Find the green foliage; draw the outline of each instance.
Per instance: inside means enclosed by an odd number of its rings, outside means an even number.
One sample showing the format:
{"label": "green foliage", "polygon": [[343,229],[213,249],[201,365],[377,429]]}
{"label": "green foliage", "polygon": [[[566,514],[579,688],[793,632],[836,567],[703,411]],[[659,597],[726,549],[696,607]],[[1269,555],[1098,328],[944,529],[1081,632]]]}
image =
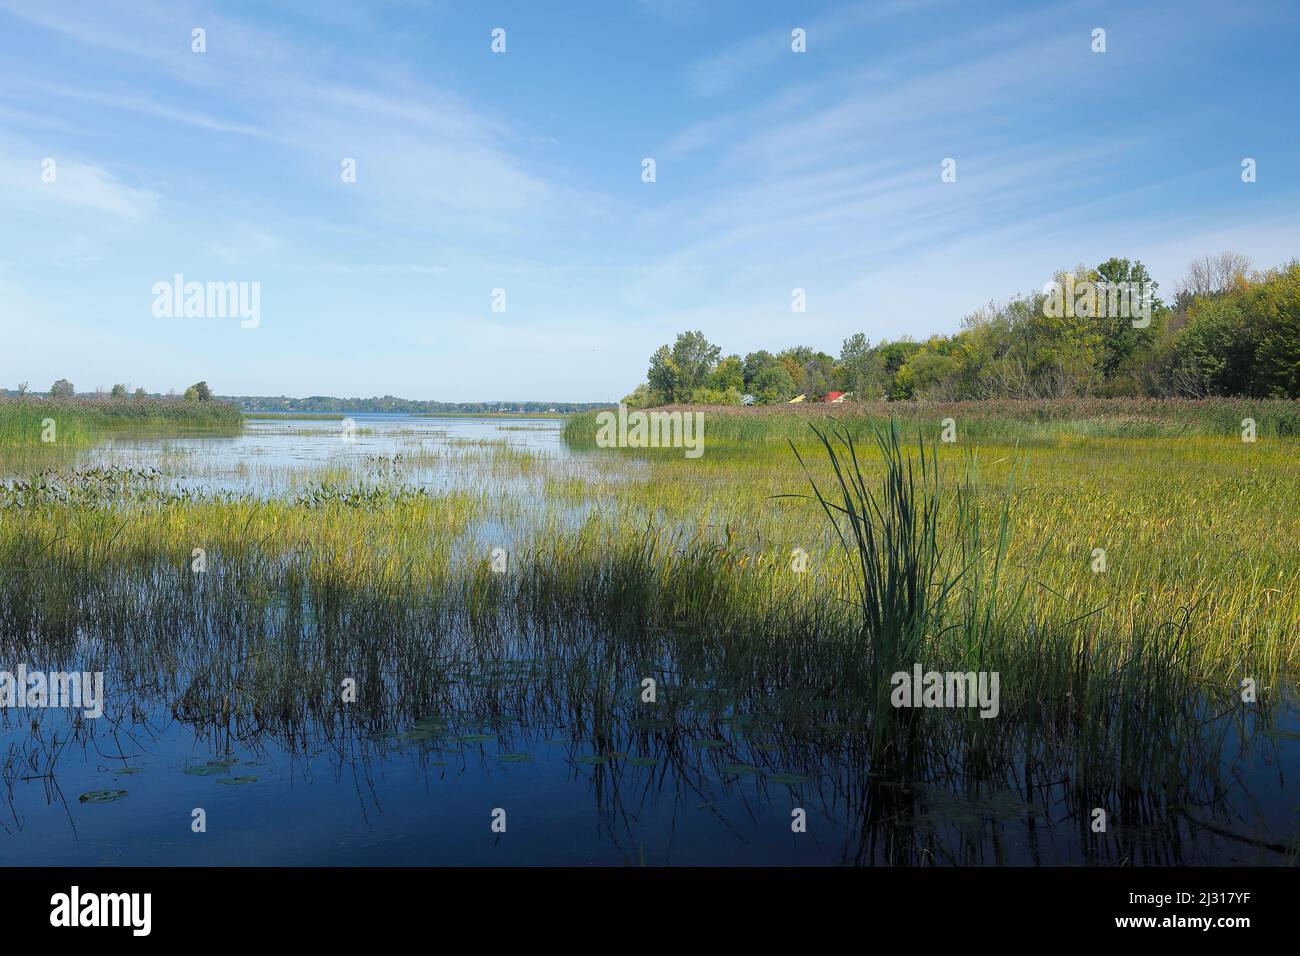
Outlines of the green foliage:
{"label": "green foliage", "polygon": [[745,385],[743,364],[739,356],[731,355],[721,360],[709,374],[707,380],[707,384],[710,389],[725,392],[733,389],[738,395]]}
{"label": "green foliage", "polygon": [[866,336],[859,332],[844,340],[834,374],[835,383],[838,389],[849,393],[858,401],[876,399],[884,395],[884,365],[882,357],[877,350],[872,350]]}
{"label": "green foliage", "polygon": [[217,401],[197,402],[141,397],[129,402],[109,398],[97,399],[59,399],[25,396],[0,399],[0,447],[40,445],[44,421],[51,418],[56,424],[57,443],[61,445],[81,445],[93,440],[98,433],[126,428],[182,426],[188,428],[237,429],[243,417],[233,405]]}
{"label": "green foliage", "polygon": [[787,401],[796,394],[796,385],[787,367],[780,363],[773,362],[760,370],[749,385],[750,393],[754,395],[758,404],[775,404]]}
{"label": "green foliage", "polygon": [[1255,282],[1239,281],[1234,289],[1193,299],[1187,309],[1187,321],[1176,344],[1174,382],[1181,391],[1193,395],[1248,395],[1260,397],[1300,397],[1300,263],[1294,262],[1283,268],[1266,273]]}
{"label": "green foliage", "polygon": [[1226,254],[1196,263],[1173,309],[1158,299],[1157,286],[1140,260],[1111,257],[1094,268],[1082,267],[1055,275],[1061,294],[1034,293],[972,311],[954,335],[934,335],[919,343],[908,339],[871,345],[862,332],[844,339],[839,359],[801,344],[774,354],[764,349],[716,362],[718,351],[698,332],[682,333],[672,349],[663,345],[652,357],[645,403],[693,402],[730,404],[737,389],[753,394],[758,404],[783,403],[800,394],[815,402],[833,388],[852,393],[853,401],[924,399],[938,402],[1015,398],[1023,400],[1129,396],[1176,397],[1240,396],[1300,398],[1300,261],[1247,278],[1239,256]]}
{"label": "green foliage", "polygon": [[679,333],[672,349],[671,358],[678,375],[677,386],[686,391],[703,386],[710,373],[718,363],[721,350],[718,346],[709,343],[701,331]]}

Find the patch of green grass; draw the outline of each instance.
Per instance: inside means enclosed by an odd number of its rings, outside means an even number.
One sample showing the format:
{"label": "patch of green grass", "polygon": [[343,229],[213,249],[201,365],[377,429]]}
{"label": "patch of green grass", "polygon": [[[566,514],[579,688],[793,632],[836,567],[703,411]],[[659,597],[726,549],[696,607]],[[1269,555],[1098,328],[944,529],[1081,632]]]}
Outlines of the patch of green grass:
{"label": "patch of green grass", "polygon": [[86,445],[107,433],[131,429],[165,428],[190,430],[238,430],[241,422],[240,412],[234,406],[214,401],[186,401],[179,399],[133,398],[57,399],[27,396],[23,398],[0,398],[0,449],[48,444],[76,447]]}

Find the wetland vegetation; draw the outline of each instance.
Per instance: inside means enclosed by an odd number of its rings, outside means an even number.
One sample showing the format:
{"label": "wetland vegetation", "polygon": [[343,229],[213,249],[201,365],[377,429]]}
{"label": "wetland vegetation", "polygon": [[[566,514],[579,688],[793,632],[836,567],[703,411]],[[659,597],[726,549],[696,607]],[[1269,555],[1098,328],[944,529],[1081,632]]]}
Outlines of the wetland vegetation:
{"label": "wetland vegetation", "polygon": [[[30,439],[41,418],[11,416],[0,451],[0,629],[4,658],[36,667],[106,673],[105,718],[36,711],[0,713],[8,848],[21,860],[41,836],[69,861],[221,862],[221,852],[179,843],[196,796],[256,811],[245,835],[310,814],[315,823],[292,847],[268,847],[265,861],[857,863],[1287,863],[1296,861],[1296,673],[1300,664],[1296,406],[1290,401],[1093,401],[707,412],[705,455],[689,461],[670,450],[596,448],[593,414],[533,422],[360,416],[350,441],[324,421],[247,423],[236,433],[191,434],[188,422],[122,435],[94,417],[51,448]],[[890,705],[888,675],[912,668],[999,673],[1002,700],[995,720],[962,709],[899,710]],[[507,807],[516,839],[494,850],[486,824],[492,807]],[[805,808],[813,840],[791,841],[790,811]],[[943,418],[956,420],[956,442],[939,441]],[[1109,831],[1091,829],[1093,809],[1108,810]],[[1256,441],[1242,441],[1241,418],[1257,420]],[[1242,701],[1245,678],[1260,688],[1255,702]]]}

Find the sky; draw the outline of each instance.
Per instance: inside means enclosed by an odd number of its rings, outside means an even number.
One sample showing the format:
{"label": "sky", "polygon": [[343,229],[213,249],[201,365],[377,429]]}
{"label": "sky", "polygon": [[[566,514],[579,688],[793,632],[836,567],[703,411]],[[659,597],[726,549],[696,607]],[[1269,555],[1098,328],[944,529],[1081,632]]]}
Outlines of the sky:
{"label": "sky", "polygon": [[[120,382],[162,393],[205,379],[218,395],[388,395],[448,401],[614,401],[644,380],[650,352],[695,328],[729,354],[806,344],[833,354],[856,331],[874,341],[952,332],[977,307],[1040,288],[1058,270],[1117,256],[1140,259],[1169,294],[1194,257],[1231,249],[1269,267],[1300,255],[1300,2],[1072,2],[656,0],[249,2],[0,0],[0,387],[42,390],[65,376],[82,392]],[[159,315],[158,283],[257,283],[257,323],[219,315]],[[1243,159],[1255,160],[1255,182],[1242,182]],[[793,310],[793,289],[803,289],[806,311]]]}

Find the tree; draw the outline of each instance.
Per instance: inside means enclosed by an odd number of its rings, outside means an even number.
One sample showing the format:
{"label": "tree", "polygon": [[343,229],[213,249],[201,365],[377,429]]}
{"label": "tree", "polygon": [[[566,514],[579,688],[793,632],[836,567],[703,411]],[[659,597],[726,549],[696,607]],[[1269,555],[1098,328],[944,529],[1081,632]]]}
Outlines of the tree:
{"label": "tree", "polygon": [[1101,279],[1115,284],[1127,284],[1133,290],[1142,290],[1149,299],[1151,323],[1144,327],[1135,327],[1132,320],[1138,317],[1136,311],[1140,304],[1136,297],[1130,296],[1134,314],[1128,317],[1107,316],[1099,318],[1103,352],[1101,363],[1102,374],[1108,379],[1115,377],[1139,349],[1150,348],[1158,336],[1163,319],[1164,306],[1156,294],[1158,286],[1139,259],[1130,263],[1129,259],[1111,258],[1100,264],[1096,270]]}
{"label": "tree", "polygon": [[895,342],[882,342],[874,350],[881,362],[884,378],[884,388],[887,398],[894,400],[911,397],[897,382],[897,374],[910,356],[920,349],[920,344],[905,338]]}
{"label": "tree", "polygon": [[1176,389],[1190,395],[1248,395],[1258,397],[1300,397],[1300,263],[1292,263],[1282,269],[1269,271],[1250,283],[1243,279],[1236,288],[1192,300],[1187,310],[1187,323],[1175,343],[1173,378]]}
{"label": "tree", "polygon": [[749,387],[758,404],[773,404],[787,401],[796,394],[796,384],[786,367],[782,364],[774,362],[760,370],[751,382]]}
{"label": "tree", "polygon": [[69,398],[75,396],[75,389],[72,383],[65,379],[59,379],[51,385],[50,396],[54,398]]}
{"label": "tree", "polygon": [[758,374],[764,369],[775,363],[776,359],[771,353],[765,350],[760,350],[748,354],[743,361],[742,366],[744,387],[749,391],[753,391],[753,384]]}
{"label": "tree", "polygon": [[730,355],[720,361],[708,376],[707,385],[711,390],[721,391],[735,390],[738,394],[745,385],[743,364],[738,355]]}
{"label": "tree", "polygon": [[622,403],[630,408],[643,408],[653,406],[660,403],[647,383],[642,383],[622,399]]}
{"label": "tree", "polygon": [[678,369],[668,346],[664,344],[652,354],[647,375],[647,384],[654,397],[654,404],[667,404],[674,403],[680,377]]}
{"label": "tree", "polygon": [[184,393],[183,398],[188,401],[210,401],[212,398],[212,394],[206,382],[202,381],[189,387]]}
{"label": "tree", "polygon": [[144,387],[137,387],[134,392],[134,397],[137,399],[142,399],[146,397],[146,393]]}
{"label": "tree", "polygon": [[1300,262],[1293,261],[1282,270],[1268,275],[1265,282],[1249,296],[1248,310],[1253,316],[1252,326],[1259,330],[1256,357],[1259,393],[1272,397],[1300,398]]}
{"label": "tree", "polygon": [[28,393],[29,387],[29,382],[25,381],[19,383],[17,387],[17,391],[19,395],[24,395]]}
{"label": "tree", "polygon": [[677,371],[676,390],[682,394],[678,400],[689,396],[690,391],[705,384],[706,378],[718,362],[721,351],[720,347],[709,343],[701,331],[679,333],[672,348],[671,355]]}
{"label": "tree", "polygon": [[1224,292],[1236,286],[1240,280],[1249,274],[1252,265],[1248,257],[1227,251],[1215,256],[1206,255],[1194,261],[1189,265],[1187,274],[1180,284],[1179,292],[1180,296],[1205,296]]}
{"label": "tree", "polygon": [[833,381],[835,361],[832,356],[807,346],[795,346],[778,354],[777,359],[787,367],[795,384],[797,392],[806,394],[809,398],[823,396],[830,388]]}
{"label": "tree", "polygon": [[869,341],[863,333],[859,332],[844,340],[842,345],[839,362],[835,371],[835,380],[840,390],[851,393],[857,401],[877,398],[884,392],[879,382],[882,375],[882,366],[877,354],[871,349]]}
{"label": "tree", "polygon": [[111,393],[111,397],[118,398],[123,398],[127,396],[127,387],[123,384],[116,384],[112,386]]}
{"label": "tree", "polygon": [[719,362],[721,348],[709,343],[701,331],[680,333],[671,347],[663,345],[652,354],[647,375],[648,387],[659,403],[669,404],[693,401],[698,390],[707,389],[710,394],[724,392],[733,387],[734,369],[730,365],[723,370],[721,384],[711,376]]}
{"label": "tree", "polygon": [[933,336],[911,355],[897,373],[896,381],[899,391],[911,397],[953,400],[964,397],[960,383],[961,365],[960,350],[955,340],[942,336]]}

